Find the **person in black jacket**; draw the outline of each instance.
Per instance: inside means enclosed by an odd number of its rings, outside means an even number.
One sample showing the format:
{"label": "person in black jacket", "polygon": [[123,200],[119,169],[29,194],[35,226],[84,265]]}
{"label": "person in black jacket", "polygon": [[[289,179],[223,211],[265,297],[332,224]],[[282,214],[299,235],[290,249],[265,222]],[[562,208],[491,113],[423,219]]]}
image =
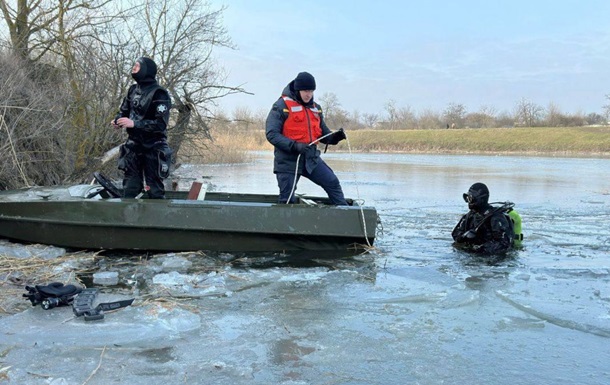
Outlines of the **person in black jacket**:
{"label": "person in black jacket", "polygon": [[482,183],[474,183],[467,192],[463,194],[463,198],[468,204],[469,212],[463,216],[455,227],[452,232],[452,236],[457,246],[466,250],[488,255],[495,254],[503,254],[513,248],[514,232],[512,227],[512,223],[506,212],[505,207],[494,207],[488,203],[489,197],[489,191],[487,186]]}
{"label": "person in black jacket", "polygon": [[168,91],[160,86],[156,79],[157,65],[151,58],[141,57],[135,62],[131,74],[136,83],[131,86],[122,102],[119,112],[111,123],[115,129],[125,128],[129,139],[121,146],[118,166],[124,173],[123,186],[125,198],[136,198],[142,191],[144,186],[143,179],[149,188],[148,193],[149,198],[158,199],[163,199],[165,195],[163,181],[169,174],[172,153],[167,143],[167,129],[171,100]]}
{"label": "person in black jacket", "polygon": [[333,132],[325,124],[321,107],[313,99],[313,95],[316,85],[314,77],[306,72],[302,72],[284,88],[280,98],[273,104],[266,121],[266,138],[274,147],[274,168],[280,192],[279,197],[279,203],[295,203],[294,194],[298,180],[302,176],[306,177],[325,190],[332,204],[337,205],[347,205],[339,180],[333,171],[320,157],[320,152],[317,148],[317,143],[335,145],[347,137],[343,129]]}

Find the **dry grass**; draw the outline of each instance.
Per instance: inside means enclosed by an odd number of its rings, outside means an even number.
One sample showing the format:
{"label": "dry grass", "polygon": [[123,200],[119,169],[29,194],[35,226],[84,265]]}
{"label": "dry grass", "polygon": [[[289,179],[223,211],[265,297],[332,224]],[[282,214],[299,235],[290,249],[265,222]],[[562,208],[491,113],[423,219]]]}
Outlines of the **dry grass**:
{"label": "dry grass", "polygon": [[226,131],[212,130],[211,133],[213,141],[196,138],[185,143],[181,149],[181,158],[188,159],[189,163],[212,164],[223,164],[242,163],[250,160],[249,151],[264,150],[272,150],[272,146],[267,141],[263,131],[244,131],[230,130]]}
{"label": "dry grass", "polygon": [[[411,130],[365,130],[347,131],[351,151],[360,152],[451,153],[486,153],[558,155],[575,156],[610,156],[610,127],[579,127],[551,128],[545,127],[523,128]],[[231,163],[241,163],[250,160],[249,151],[271,151],[274,147],[267,141],[263,130],[234,130],[222,131],[216,130],[211,132],[214,139],[212,143],[195,140],[185,149],[190,155],[194,154],[193,148],[198,148],[205,144],[206,148],[198,154],[193,155],[192,161],[196,163],[214,164]],[[343,141],[333,150],[338,151],[348,151],[347,142]]]}
{"label": "dry grass", "polygon": [[[610,126],[602,127],[576,127],[554,128],[543,127],[527,128],[464,129],[440,130],[360,130],[347,132],[352,150],[363,152],[390,152],[394,151],[409,152],[507,152],[554,153],[558,152],[573,153],[606,154],[610,153]],[[248,133],[251,137],[249,148],[259,150],[271,149],[270,145],[264,141],[264,132],[256,132]],[[347,145],[344,141],[337,146],[338,150],[347,150]]]}
{"label": "dry grass", "polygon": [[[91,252],[84,251],[62,255],[56,258],[46,259],[32,256],[25,258],[20,258],[0,255],[0,314],[13,314],[31,308],[31,303],[22,295],[26,293],[25,286],[46,285],[52,282],[60,282],[66,285],[71,284],[82,287],[87,287],[78,277],[88,276],[99,270],[99,263],[100,259],[106,268],[113,270],[128,268],[139,270],[149,263],[149,258],[142,255],[136,255],[123,258],[115,258],[102,255],[98,252]],[[176,295],[162,289],[157,292],[145,293],[137,297],[138,302],[131,306],[141,306],[154,303],[166,309],[180,307],[193,311],[197,310],[195,305],[187,301],[201,297],[200,296]],[[198,271],[212,272],[223,269],[224,264],[215,262],[211,265],[198,267]],[[182,256],[197,258],[202,258],[206,255],[201,252],[187,252],[183,253],[171,253],[175,256]]]}
{"label": "dry grass", "polygon": [[537,128],[479,129],[435,130],[411,130],[389,131],[367,130],[350,132],[349,137],[352,150],[366,152],[418,152],[487,153],[571,154],[610,155],[610,127]]}

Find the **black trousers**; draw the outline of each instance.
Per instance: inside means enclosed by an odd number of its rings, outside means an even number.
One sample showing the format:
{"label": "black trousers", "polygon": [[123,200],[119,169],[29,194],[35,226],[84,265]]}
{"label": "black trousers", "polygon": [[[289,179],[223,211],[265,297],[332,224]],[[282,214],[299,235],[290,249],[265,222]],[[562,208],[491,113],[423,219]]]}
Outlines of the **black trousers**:
{"label": "black trousers", "polygon": [[[320,159],[319,163],[312,173],[308,173],[305,168],[302,175],[324,189],[333,205],[347,205],[339,180],[331,168],[325,162]],[[278,182],[278,186],[280,190],[279,199],[279,203],[287,203],[289,197],[294,186],[295,193],[296,191],[296,184],[301,176],[297,176],[296,182],[294,173],[276,173],[276,177]],[[290,203],[294,203],[296,200],[293,194]]]}
{"label": "black trousers", "polygon": [[159,156],[159,151],[153,148],[149,149],[137,148],[132,150],[128,150],[122,160],[124,174],[123,185],[124,191],[123,198],[134,198],[141,193],[144,187],[144,180],[149,188],[148,193],[149,198],[156,199],[162,199],[166,196],[163,181],[159,174],[160,165]]}

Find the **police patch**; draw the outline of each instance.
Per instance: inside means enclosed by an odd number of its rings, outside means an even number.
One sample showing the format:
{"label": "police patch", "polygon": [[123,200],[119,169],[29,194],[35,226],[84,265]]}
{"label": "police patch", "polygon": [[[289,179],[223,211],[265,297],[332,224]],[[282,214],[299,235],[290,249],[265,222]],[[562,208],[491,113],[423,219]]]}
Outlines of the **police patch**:
{"label": "police patch", "polygon": [[159,104],[157,107],[157,112],[159,113],[163,113],[167,111],[167,106],[164,104]]}

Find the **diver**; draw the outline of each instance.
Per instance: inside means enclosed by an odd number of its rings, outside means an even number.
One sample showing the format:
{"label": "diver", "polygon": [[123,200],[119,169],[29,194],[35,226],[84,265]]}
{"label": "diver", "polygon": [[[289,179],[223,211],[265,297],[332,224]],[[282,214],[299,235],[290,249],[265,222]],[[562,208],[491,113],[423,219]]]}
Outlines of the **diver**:
{"label": "diver", "polygon": [[489,189],[484,183],[475,183],[469,188],[468,192],[463,194],[463,198],[468,204],[469,212],[464,214],[452,232],[455,246],[467,251],[472,251],[478,254],[491,255],[497,255],[504,254],[515,247],[519,247],[523,238],[521,231],[521,219],[518,213],[513,209],[514,204],[510,202],[495,202],[502,205],[494,206],[489,203]]}
{"label": "diver", "polygon": [[150,199],[162,199],[166,196],[163,180],[169,176],[172,152],[167,143],[167,127],[169,122],[171,105],[171,99],[167,90],[159,85],[156,79],[157,71],[157,65],[151,58],[141,57],[133,64],[131,76],[137,83],[131,85],[125,97],[115,118],[110,124],[116,129],[125,129],[128,135],[128,139],[120,148],[118,168],[124,172],[123,187],[123,198],[136,198],[144,189],[144,179],[149,188],[148,195]]}

